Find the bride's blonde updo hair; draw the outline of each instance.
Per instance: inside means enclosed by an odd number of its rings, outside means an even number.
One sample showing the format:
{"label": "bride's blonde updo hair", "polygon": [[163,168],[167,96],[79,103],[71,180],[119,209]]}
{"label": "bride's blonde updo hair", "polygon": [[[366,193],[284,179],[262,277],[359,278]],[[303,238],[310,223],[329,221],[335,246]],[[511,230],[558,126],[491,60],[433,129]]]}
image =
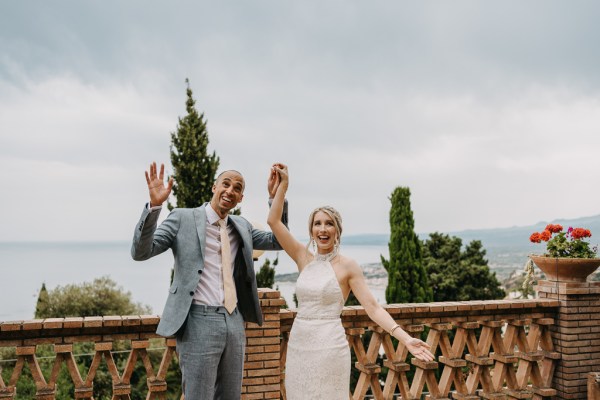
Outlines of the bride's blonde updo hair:
{"label": "bride's blonde updo hair", "polygon": [[312,236],[312,226],[314,222],[315,215],[320,211],[328,215],[333,221],[337,234],[338,245],[341,240],[342,228],[342,218],[340,214],[337,210],[330,206],[324,206],[314,209],[310,214],[308,222],[309,240],[307,247],[310,246],[313,239]]}

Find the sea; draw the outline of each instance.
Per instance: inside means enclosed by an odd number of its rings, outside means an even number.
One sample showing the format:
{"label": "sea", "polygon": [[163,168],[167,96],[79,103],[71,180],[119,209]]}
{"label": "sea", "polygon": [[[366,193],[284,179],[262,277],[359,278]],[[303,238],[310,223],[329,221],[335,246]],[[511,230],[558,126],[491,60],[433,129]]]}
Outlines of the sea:
{"label": "sea", "polygon": [[[107,276],[117,283],[124,291],[131,293],[131,297],[134,302],[150,306],[153,314],[161,314],[168,292],[173,257],[171,252],[166,252],[149,260],[140,262],[132,260],[130,253],[131,242],[36,242],[0,243],[0,321],[15,321],[33,319],[37,298],[42,284],[46,285],[47,291],[61,286],[91,282],[96,278]],[[354,244],[341,246],[341,253],[354,259],[362,266],[368,267],[380,263],[380,255],[387,257],[388,251],[387,246]],[[266,258],[273,261],[277,258],[276,275],[298,272],[294,263],[284,252],[265,252],[255,263],[255,270],[259,270]],[[294,306],[293,297],[295,290],[295,282],[285,281],[279,282],[276,277],[275,285],[290,306]],[[381,303],[385,303],[385,285],[379,280],[368,280],[369,287],[375,298]]]}

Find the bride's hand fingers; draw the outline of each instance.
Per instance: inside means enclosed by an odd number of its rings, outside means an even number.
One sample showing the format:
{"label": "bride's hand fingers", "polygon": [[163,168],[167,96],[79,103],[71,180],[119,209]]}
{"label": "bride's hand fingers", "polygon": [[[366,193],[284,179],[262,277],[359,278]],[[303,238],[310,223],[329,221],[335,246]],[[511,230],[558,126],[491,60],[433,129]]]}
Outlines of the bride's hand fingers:
{"label": "bride's hand fingers", "polygon": [[287,176],[288,174],[287,167],[282,168],[276,167],[277,171],[279,174]]}
{"label": "bride's hand fingers", "polygon": [[423,344],[427,344],[423,342],[414,350],[413,355],[418,358],[424,361],[432,361],[436,358],[434,356],[428,348],[428,344],[426,348]]}
{"label": "bride's hand fingers", "polygon": [[424,354],[428,362],[429,361],[433,361],[435,357],[434,356],[430,351],[425,351]]}

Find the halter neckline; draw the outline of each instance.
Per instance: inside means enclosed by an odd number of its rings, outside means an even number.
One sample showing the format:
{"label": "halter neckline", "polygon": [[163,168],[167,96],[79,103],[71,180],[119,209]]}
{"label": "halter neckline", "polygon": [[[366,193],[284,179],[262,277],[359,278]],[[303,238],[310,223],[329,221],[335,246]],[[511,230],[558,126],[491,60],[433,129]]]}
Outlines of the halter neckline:
{"label": "halter neckline", "polygon": [[338,255],[338,249],[337,246],[334,250],[328,253],[324,254],[317,253],[314,255],[314,259],[317,261],[330,261]]}

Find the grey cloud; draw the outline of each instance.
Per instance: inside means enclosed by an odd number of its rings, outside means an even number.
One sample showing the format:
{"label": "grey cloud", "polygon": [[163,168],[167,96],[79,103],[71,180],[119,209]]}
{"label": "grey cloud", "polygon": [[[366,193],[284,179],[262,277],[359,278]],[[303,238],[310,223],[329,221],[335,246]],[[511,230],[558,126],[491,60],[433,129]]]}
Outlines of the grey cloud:
{"label": "grey cloud", "polygon": [[[67,211],[57,205],[56,214],[67,213],[73,217],[61,234],[65,237],[89,216],[90,207],[112,209],[122,229],[113,235],[129,239],[129,222],[145,199],[143,170],[151,160],[169,162],[169,134],[185,111],[185,78],[189,76],[199,110],[206,113],[211,146],[221,158],[221,167],[242,169],[250,185],[241,208],[255,219],[266,216],[264,181],[271,161],[289,162],[293,180],[290,192],[296,217],[291,226],[304,234],[304,217],[314,206],[329,202],[344,211],[349,232],[386,232],[389,195],[396,185],[410,186],[419,231],[489,227],[597,213],[594,202],[548,201],[532,205],[520,199],[535,195],[548,199],[548,187],[553,175],[567,192],[592,181],[599,164],[589,153],[598,146],[598,54],[596,44],[599,5],[589,0],[575,4],[559,1],[450,2],[338,1],[256,1],[239,3],[199,1],[11,2],[3,6],[0,29],[0,165],[14,173],[11,182],[22,197],[41,198],[31,187],[57,190],[60,202],[71,204]],[[4,198],[2,219],[25,239],[29,221],[17,221],[15,208],[36,204]],[[576,159],[582,167],[576,179],[565,173],[562,158]],[[98,218],[96,238],[109,231],[106,218]],[[69,180],[88,192],[80,196]],[[52,237],[50,229],[35,234]],[[100,193],[112,193],[100,202]]]}
{"label": "grey cloud", "polygon": [[254,81],[290,81],[312,82],[327,87],[370,87],[376,84],[384,84],[398,90],[467,90],[479,87],[483,90],[490,82],[505,79],[550,82],[564,80],[597,87],[598,82],[592,73],[599,59],[590,40],[597,31],[595,24],[600,8],[595,2],[578,2],[578,6],[556,1],[484,3],[469,1],[447,3],[439,2],[401,3],[385,1],[368,2],[318,2],[284,3],[268,1],[237,4],[218,2],[138,2],[88,3],[66,2],[38,3],[33,7],[27,2],[12,3],[7,10],[1,36],[8,48],[8,56],[33,74],[43,74],[66,69],[88,79],[114,78],[135,79],[136,70],[141,66],[174,72],[180,75],[217,66],[227,75],[236,72]]}

